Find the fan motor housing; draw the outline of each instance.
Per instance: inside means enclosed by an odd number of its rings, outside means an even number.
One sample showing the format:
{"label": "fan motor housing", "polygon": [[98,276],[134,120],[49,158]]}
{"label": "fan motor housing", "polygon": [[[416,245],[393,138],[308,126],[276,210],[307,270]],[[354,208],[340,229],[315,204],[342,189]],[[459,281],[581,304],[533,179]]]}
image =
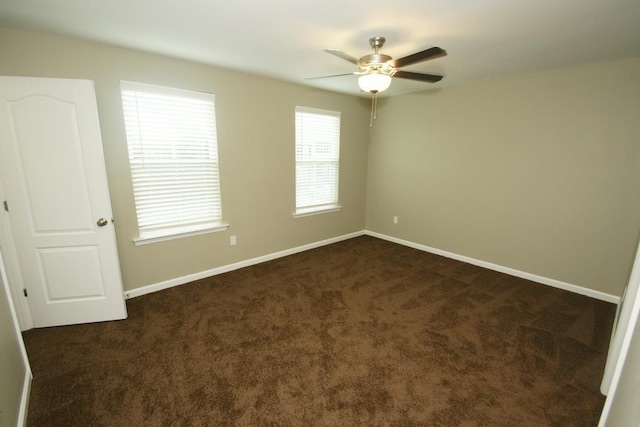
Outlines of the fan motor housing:
{"label": "fan motor housing", "polygon": [[362,67],[368,67],[374,65],[381,65],[392,59],[392,57],[388,55],[376,53],[371,54],[361,57],[358,61],[358,65]]}

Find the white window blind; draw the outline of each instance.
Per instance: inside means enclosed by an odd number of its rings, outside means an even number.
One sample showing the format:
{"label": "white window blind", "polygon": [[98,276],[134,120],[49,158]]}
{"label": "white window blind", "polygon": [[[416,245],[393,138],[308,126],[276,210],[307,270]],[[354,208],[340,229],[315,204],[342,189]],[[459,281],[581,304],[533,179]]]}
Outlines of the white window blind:
{"label": "white window blind", "polygon": [[219,181],[214,95],[130,82],[120,82],[128,147],[138,224],[141,239],[193,232],[222,225],[221,199]]}
{"label": "white window blind", "polygon": [[340,113],[336,112],[302,107],[296,107],[295,114],[295,124],[296,194],[296,213],[301,213],[324,210],[338,207],[339,162],[340,142]]}

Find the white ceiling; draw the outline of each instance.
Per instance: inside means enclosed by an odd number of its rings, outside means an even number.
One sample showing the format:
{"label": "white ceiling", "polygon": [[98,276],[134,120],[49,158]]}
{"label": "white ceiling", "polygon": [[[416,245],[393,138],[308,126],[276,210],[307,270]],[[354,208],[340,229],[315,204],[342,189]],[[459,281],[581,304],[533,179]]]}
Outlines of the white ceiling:
{"label": "white ceiling", "polygon": [[171,56],[351,94],[359,94],[356,77],[350,76],[311,80],[305,78],[355,71],[355,65],[324,52],[325,48],[339,49],[357,58],[371,52],[367,39],[374,36],[384,36],[387,40],[382,52],[397,58],[437,45],[448,51],[448,56],[406,67],[402,70],[446,75],[440,83],[432,84],[395,79],[386,96],[464,83],[508,74],[521,73],[640,55],[640,0],[270,0],[0,0],[0,26],[62,34]]}

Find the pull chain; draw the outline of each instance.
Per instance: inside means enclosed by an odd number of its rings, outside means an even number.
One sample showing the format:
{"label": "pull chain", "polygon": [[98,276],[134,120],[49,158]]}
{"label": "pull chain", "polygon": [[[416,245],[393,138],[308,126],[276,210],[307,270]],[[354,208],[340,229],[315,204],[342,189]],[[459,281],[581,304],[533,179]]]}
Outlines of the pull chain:
{"label": "pull chain", "polygon": [[370,119],[370,127],[374,126],[373,125],[374,120],[376,120],[377,116],[377,95],[378,91],[371,91],[372,95],[372,107]]}

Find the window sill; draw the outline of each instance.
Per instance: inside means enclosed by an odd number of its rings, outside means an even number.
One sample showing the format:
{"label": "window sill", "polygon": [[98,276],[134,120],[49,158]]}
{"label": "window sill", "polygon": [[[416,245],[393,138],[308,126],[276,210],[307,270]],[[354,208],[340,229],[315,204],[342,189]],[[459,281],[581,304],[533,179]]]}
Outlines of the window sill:
{"label": "window sill", "polygon": [[315,215],[328,213],[340,211],[342,208],[342,206],[336,205],[327,205],[323,206],[310,208],[299,209],[293,214],[293,218],[297,218]]}
{"label": "window sill", "polygon": [[190,227],[176,228],[169,230],[164,230],[153,232],[141,233],[140,237],[133,239],[136,246],[188,237],[205,234],[228,230],[229,224],[223,223],[221,224],[213,225],[209,225],[205,227]]}

